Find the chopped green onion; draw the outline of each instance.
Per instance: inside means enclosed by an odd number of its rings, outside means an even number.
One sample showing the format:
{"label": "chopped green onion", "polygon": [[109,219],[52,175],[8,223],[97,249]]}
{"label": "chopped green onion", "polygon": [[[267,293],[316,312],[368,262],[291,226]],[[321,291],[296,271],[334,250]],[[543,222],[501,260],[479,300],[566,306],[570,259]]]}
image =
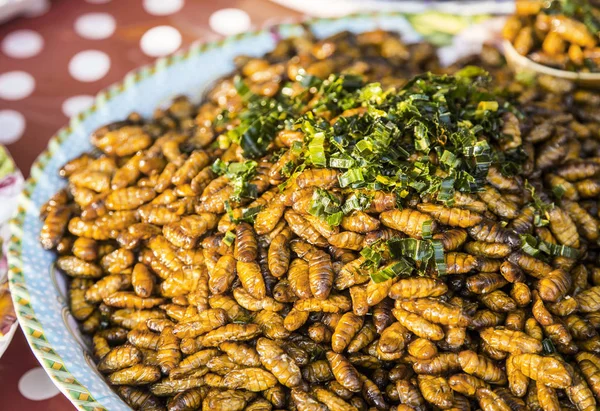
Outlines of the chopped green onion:
{"label": "chopped green onion", "polygon": [[324,167],[327,165],[324,147],[325,135],[323,132],[315,133],[312,139],[308,145],[309,157],[310,162],[314,165]]}
{"label": "chopped green onion", "polygon": [[536,239],[531,235],[530,234],[520,235],[522,242],[521,247],[524,252],[530,255],[535,257],[539,255],[541,251],[536,247],[538,247],[538,243]]}
{"label": "chopped green onion", "polygon": [[547,354],[552,354],[556,352],[555,346],[549,338],[546,338],[542,340],[542,344],[544,352]]}
{"label": "chopped green onion", "polygon": [[236,239],[236,235],[230,230],[225,233],[225,234],[222,241],[224,241],[222,242],[228,246],[231,246],[235,240]]}
{"label": "chopped green onion", "polygon": [[428,221],[424,221],[422,225],[422,237],[427,240],[432,238],[432,225],[433,224],[432,220],[426,220]]}
{"label": "chopped green onion", "polygon": [[359,168],[353,168],[338,176],[339,183],[342,188],[350,186],[355,183],[364,182],[364,176]]}
{"label": "chopped green onion", "polygon": [[397,261],[392,262],[382,269],[371,274],[370,276],[374,283],[380,283],[393,278],[403,275],[408,275],[414,270],[414,266],[407,260],[402,258]]}
{"label": "chopped green onion", "polygon": [[439,276],[446,275],[447,269],[445,261],[444,249],[441,240],[432,240],[431,242],[433,250],[434,262]]}
{"label": "chopped green onion", "polygon": [[349,158],[330,158],[329,161],[329,166],[333,168],[342,169],[346,169],[350,168],[354,166],[355,162],[353,159]]}
{"label": "chopped green onion", "polygon": [[405,238],[401,239],[395,239],[388,241],[389,248],[393,256],[404,256],[412,259],[416,261],[427,261],[433,256],[433,251],[429,241],[418,240],[413,238]]}
{"label": "chopped green onion", "polygon": [[554,244],[541,240],[539,242],[539,250],[544,252],[549,255],[554,256],[560,256],[573,259],[577,259],[579,256],[579,252],[577,249],[569,247],[565,245]]}

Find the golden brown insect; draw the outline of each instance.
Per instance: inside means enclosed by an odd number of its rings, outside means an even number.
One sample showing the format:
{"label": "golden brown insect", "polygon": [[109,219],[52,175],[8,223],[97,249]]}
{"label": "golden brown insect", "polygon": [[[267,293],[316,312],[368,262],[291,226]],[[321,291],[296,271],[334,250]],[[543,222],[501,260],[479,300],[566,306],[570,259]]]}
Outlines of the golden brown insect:
{"label": "golden brown insect", "polygon": [[368,271],[363,269],[362,266],[365,261],[364,257],[359,257],[343,265],[339,272],[336,275],[334,279],[336,289],[341,290],[348,288],[356,284],[362,284],[370,280],[369,279]]}
{"label": "golden brown insect", "polygon": [[517,307],[516,302],[502,290],[497,290],[488,294],[480,295],[480,302],[490,309],[497,312],[507,312],[514,311]]}
{"label": "golden brown insect", "polygon": [[474,397],[476,393],[479,388],[489,388],[489,386],[486,382],[475,376],[469,374],[459,373],[460,374],[455,374],[448,378],[448,383],[453,390],[457,392],[470,397]]}
{"label": "golden brown insect", "polygon": [[600,286],[594,286],[596,287],[591,287],[575,296],[575,297],[579,304],[580,311],[587,313],[597,312],[600,308]]}
{"label": "golden brown insect", "polygon": [[327,237],[330,244],[336,247],[349,249],[352,250],[362,250],[363,244],[364,236],[358,233],[350,231],[346,231]]}
{"label": "golden brown insect", "polygon": [[50,210],[45,218],[40,234],[40,241],[43,248],[48,250],[56,247],[60,241],[68,225],[71,214],[71,210],[65,206],[57,206]]}
{"label": "golden brown insect", "polygon": [[237,302],[244,308],[250,311],[258,311],[263,310],[276,311],[280,311],[284,309],[284,305],[276,301],[271,297],[267,296],[260,300],[256,299],[252,296],[244,289],[239,287],[233,289],[233,295]]}
{"label": "golden brown insect", "polygon": [[454,397],[453,392],[445,378],[425,375],[418,375],[418,382],[420,390],[424,398],[430,403],[442,408],[450,408],[454,401]]}
{"label": "golden brown insect", "polygon": [[188,249],[195,247],[200,237],[209,230],[215,227],[217,222],[217,215],[210,213],[201,213],[198,215],[185,216],[176,222],[167,224],[163,226],[163,234],[165,238],[175,246]]}
{"label": "golden brown insect", "polygon": [[341,223],[341,227],[346,230],[364,234],[374,231],[379,229],[380,225],[380,221],[362,211],[356,210],[343,217]]}
{"label": "golden brown insect", "polygon": [[421,277],[417,278],[409,278],[401,279],[391,286],[389,293],[389,297],[396,299],[435,297],[441,296],[446,293],[448,289],[445,283],[437,279],[425,277]]}
{"label": "golden brown insect", "polygon": [[535,338],[529,336],[523,332],[505,329],[493,328],[488,328],[480,331],[480,336],[486,343],[495,348],[504,351],[514,353],[537,353],[541,352],[542,348],[541,342]]}
{"label": "golden brown insect", "polygon": [[299,411],[326,411],[329,409],[326,405],[319,402],[308,393],[307,393],[297,388],[291,391],[291,397],[294,404]]}
{"label": "golden brown insect", "polygon": [[105,373],[109,373],[129,367],[139,363],[142,361],[142,353],[135,347],[127,345],[113,348],[107,355],[105,355],[98,365],[98,371]]}
{"label": "golden brown insect", "polygon": [[385,281],[377,283],[373,281],[368,281],[366,289],[367,299],[367,303],[372,306],[377,304],[387,297],[391,287],[397,279],[392,278]]}
{"label": "golden brown insect", "polygon": [[266,294],[265,282],[261,272],[260,267],[255,261],[249,262],[237,261],[236,268],[237,273],[242,285],[246,290],[251,295],[255,298],[260,299],[264,298]]}
{"label": "golden brown insect", "polygon": [[542,384],[555,388],[565,388],[570,386],[572,381],[572,377],[571,373],[567,368],[564,363],[557,359],[550,357],[543,357],[537,354],[525,353],[512,356],[512,366],[526,376]]}
{"label": "golden brown insect", "polygon": [[445,261],[447,269],[447,274],[464,274],[469,272],[477,267],[480,261],[475,257],[469,254],[457,252],[450,252],[445,254]]}
{"label": "golden brown insect", "polygon": [[468,277],[466,284],[467,289],[472,292],[478,294],[486,294],[501,288],[507,284],[507,282],[504,277],[499,274],[493,273],[481,273]]}
{"label": "golden brown insect", "polygon": [[69,306],[73,315],[77,320],[82,321],[88,318],[95,311],[95,306],[87,302],[85,298],[87,291],[93,283],[91,280],[83,278],[74,278],[69,287],[69,295],[70,299]]}
{"label": "golden brown insect", "polygon": [[470,254],[483,257],[496,258],[503,258],[507,256],[511,253],[511,248],[508,244],[502,243],[496,243],[482,242],[476,241],[474,242],[469,242],[464,245],[464,250]]}
{"label": "golden brown insect", "polygon": [[587,382],[589,387],[597,399],[600,395],[600,368],[593,362],[587,359],[582,359],[578,364],[582,374]]}
{"label": "golden brown insect", "polygon": [[134,409],[139,409],[157,411],[163,409],[163,406],[160,400],[152,394],[142,390],[131,387],[125,386],[119,386],[117,390],[119,394],[126,402],[129,405]]}
{"label": "golden brown insect", "polygon": [[342,411],[352,411],[357,409],[345,401],[330,391],[323,388],[313,387],[311,390],[311,392],[320,402],[324,404],[330,409],[334,409]]}
{"label": "golden brown insect", "polygon": [[541,298],[545,301],[555,302],[565,296],[571,286],[571,276],[562,270],[554,270],[539,281],[538,286],[538,291]]}
{"label": "golden brown insect", "polygon": [[502,385],[507,383],[506,374],[489,359],[474,352],[469,350],[459,352],[459,362],[462,369],[467,373],[475,376],[487,382]]}
{"label": "golden brown insect", "polygon": [[323,300],[329,296],[333,283],[333,272],[330,255],[322,251],[314,251],[307,254],[306,258],[309,263],[309,283],[312,294],[315,298]]}
{"label": "golden brown insect", "polygon": [[107,377],[110,382],[115,385],[131,385],[135,386],[139,385],[143,385],[155,382],[159,380],[161,376],[159,367],[140,364],[136,364],[130,367],[121,369],[112,373]]}
{"label": "golden brown insect", "polygon": [[332,347],[333,351],[339,353],[345,350],[345,349],[363,325],[363,319],[360,317],[353,313],[349,312],[344,314],[339,321],[332,336]]}
{"label": "golden brown insect", "polygon": [[427,320],[438,324],[458,326],[468,326],[470,323],[470,318],[463,312],[461,308],[432,298],[422,298],[413,300],[397,301],[396,306],[410,312],[415,313]]}
{"label": "golden brown insect", "polygon": [[417,387],[412,384],[409,380],[405,379],[400,379],[395,383],[395,387],[397,391],[398,397],[401,403],[413,408],[410,409],[424,409],[427,405],[421,393]]}
{"label": "golden brown insect", "polygon": [[98,266],[96,264],[84,261],[73,256],[63,256],[58,259],[56,263],[57,267],[68,275],[72,277],[89,278],[98,278],[102,276],[102,269]]}
{"label": "golden brown insect", "polygon": [[178,338],[191,337],[195,337],[213,330],[219,327],[224,326],[227,322],[227,312],[220,308],[213,308],[201,312],[196,316],[191,319],[179,323],[174,326],[174,333]]}
{"label": "golden brown insect", "polygon": [[232,255],[223,255],[218,260],[214,268],[209,276],[209,285],[210,291],[214,294],[221,294],[226,292],[234,281],[236,276],[236,261]]}
{"label": "golden brown insect", "polygon": [[574,371],[573,376],[573,383],[565,391],[570,401],[580,410],[587,411],[591,411],[597,408],[597,404],[592,391],[578,371]]}
{"label": "golden brown insect", "polygon": [[174,396],[168,403],[168,407],[169,411],[180,411],[200,408],[203,400],[206,396],[209,390],[205,387],[201,387],[199,388],[194,388],[180,393]]}
{"label": "golden brown insect", "polygon": [[302,374],[303,378],[309,382],[313,383],[318,382],[325,382],[334,379],[328,360],[318,360],[313,362],[312,362],[302,369]]}
{"label": "golden brown insect", "polygon": [[506,411],[510,411],[511,407],[495,392],[488,388],[483,387],[477,389],[476,393],[476,397],[480,406],[483,410]]}
{"label": "golden brown insect", "polygon": [[413,362],[413,370],[420,375],[443,375],[455,372],[460,371],[461,367],[458,354],[453,352],[445,352],[426,360],[421,360]]}
{"label": "golden brown insect", "polygon": [[426,320],[420,316],[398,308],[396,308],[392,311],[395,318],[406,328],[421,338],[425,338],[437,341],[443,339],[444,333],[441,327]]}
{"label": "golden brown insect", "polygon": [[[431,221],[430,216],[421,212],[407,208],[400,210],[383,211],[380,215],[380,219],[383,224],[389,227],[402,232],[410,236],[418,239],[422,239],[422,230],[424,222]],[[431,231],[435,231],[435,224],[432,224]]]}
{"label": "golden brown insect", "polygon": [[482,221],[482,216],[475,212],[465,209],[445,207],[445,206],[429,203],[422,203],[417,206],[417,210],[431,215],[434,219],[443,224],[455,227],[467,228],[475,225]]}
{"label": "golden brown insect", "polygon": [[563,209],[567,212],[576,225],[580,233],[587,239],[591,241],[595,241],[600,237],[600,233],[596,219],[592,216],[582,207],[577,202],[571,201],[563,201],[562,205]]}
{"label": "golden brown insect", "polygon": [[505,260],[500,267],[500,272],[507,281],[512,283],[523,282],[525,279],[524,273],[522,271],[519,266],[509,261]]}
{"label": "golden brown insect", "polygon": [[237,225],[234,255],[238,261],[249,262],[256,260],[257,256],[257,251],[258,245],[253,228],[247,223],[241,223]]}
{"label": "golden brown insect", "polygon": [[273,239],[269,247],[268,256],[268,264],[270,272],[276,277],[281,277],[288,271],[290,264],[290,259],[291,255],[289,247],[289,242],[291,235],[290,229],[285,228]]}
{"label": "golden brown insect", "polygon": [[438,351],[434,343],[426,339],[422,338],[417,338],[408,344],[407,350],[409,354],[419,360],[428,360],[437,355]]}
{"label": "golden brown insect", "polygon": [[260,357],[261,362],[277,379],[282,385],[292,388],[299,385],[302,381],[302,377],[300,369],[297,365],[284,351],[276,342],[266,338],[260,338],[257,342],[256,349]]}
{"label": "golden brown insect", "polygon": [[260,334],[260,327],[256,324],[228,324],[213,330],[201,337],[202,344],[206,347],[215,347],[226,341],[245,341],[250,340]]}
{"label": "golden brown insect", "polygon": [[508,257],[508,261],[515,264],[528,274],[533,276],[537,278],[541,278],[548,274],[552,271],[552,267],[548,264],[540,260],[525,253],[519,252],[515,252]]}
{"label": "golden brown insect", "polygon": [[311,244],[322,247],[326,246],[327,242],[325,238],[300,214],[292,210],[288,210],[285,212],[284,217],[292,231],[298,236]]}
{"label": "golden brown insect", "polygon": [[338,186],[338,177],[339,171],[332,169],[308,169],[299,174],[297,178],[297,183],[300,188],[310,187],[317,186],[324,189],[329,189]]}
{"label": "golden brown insect", "polygon": [[376,331],[375,326],[370,322],[366,322],[363,326],[351,341],[347,347],[347,353],[353,353],[357,352],[368,345],[375,340],[376,336]]}
{"label": "golden brown insect", "polygon": [[188,356],[181,361],[176,368],[174,368],[170,371],[169,375],[171,379],[183,379],[189,377],[198,370],[202,370],[203,366],[207,365],[210,360],[216,357],[220,352],[216,349],[202,349]]}
{"label": "golden brown insect", "polygon": [[395,353],[400,351],[404,348],[405,344],[405,340],[408,335],[408,330],[399,323],[398,322],[394,322],[386,328],[383,331],[377,345],[378,350],[385,353]]}
{"label": "golden brown insect", "polygon": [[550,229],[560,243],[578,249],[580,244],[579,237],[575,224],[568,214],[559,207],[553,207],[548,213],[548,217],[550,224]]}
{"label": "golden brown insect", "polygon": [[443,232],[439,233],[433,235],[433,239],[440,240],[442,244],[445,251],[452,251],[460,248],[463,243],[467,240],[468,234],[466,230],[457,228],[455,229],[450,229]]}

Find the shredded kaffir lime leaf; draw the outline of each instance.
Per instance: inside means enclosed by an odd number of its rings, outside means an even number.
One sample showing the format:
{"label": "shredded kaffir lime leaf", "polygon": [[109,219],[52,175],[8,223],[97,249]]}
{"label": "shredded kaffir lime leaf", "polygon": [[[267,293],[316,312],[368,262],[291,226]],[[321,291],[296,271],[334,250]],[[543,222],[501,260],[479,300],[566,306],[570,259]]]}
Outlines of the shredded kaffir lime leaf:
{"label": "shredded kaffir lime leaf", "polygon": [[579,256],[579,250],[565,245],[550,243],[530,234],[525,234],[520,236],[521,238],[521,249],[526,253],[537,258],[544,260],[548,260],[552,257],[564,257],[573,259],[577,259]]}
{"label": "shredded kaffir lime leaf", "polygon": [[[328,167],[340,170],[339,183],[342,188],[363,188],[392,191],[405,198],[411,191],[422,195],[435,194],[440,202],[451,202],[455,190],[466,192],[476,191],[483,185],[496,151],[492,145],[501,135],[501,114],[507,110],[487,88],[489,77],[481,68],[467,67],[454,76],[426,74],[415,78],[400,90],[390,89],[385,92],[377,82],[357,87],[357,80],[333,76],[323,82],[317,95],[322,98],[316,106],[296,121],[295,126],[304,132],[306,145],[304,161],[314,167]],[[325,110],[334,121],[325,121],[321,115]],[[503,155],[501,160],[511,162]]]}
{"label": "shredded kaffir lime leaf", "polygon": [[514,164],[513,171],[518,168],[517,162],[511,162],[511,153],[501,153],[495,149],[495,143],[501,138],[502,114],[510,108],[506,103],[501,103],[489,89],[489,76],[483,69],[470,66],[453,75],[436,75],[429,73],[416,77],[400,89],[383,89],[379,83],[363,84],[361,77],[346,75],[331,75],[326,81],[299,75],[299,85],[309,84],[307,88],[293,97],[282,91],[272,97],[263,97],[252,93],[241,79],[236,78],[235,84],[245,106],[238,116],[240,124],[228,133],[231,142],[236,142],[243,148],[245,157],[253,158],[267,153],[277,131],[286,128],[303,131],[304,141],[296,148],[305,167],[331,168],[340,170],[339,183],[342,188],[353,189],[363,188],[396,192],[401,199],[413,193],[423,196],[435,195],[438,200],[445,203],[451,202],[455,191],[475,192],[483,185],[490,165],[496,161],[506,169],[506,164]]}
{"label": "shredded kaffir lime leaf", "polygon": [[531,194],[532,200],[533,200],[531,204],[535,210],[534,215],[534,224],[536,227],[540,227],[548,225],[548,220],[547,215],[548,211],[555,207],[554,203],[546,201],[539,196],[536,192],[535,187],[530,184],[529,181],[525,180],[525,187]]}
{"label": "shredded kaffir lime leaf", "polygon": [[231,186],[233,187],[232,200],[238,202],[243,198],[257,198],[257,190],[255,185],[250,182],[253,177],[254,177],[257,165],[255,161],[236,162],[226,163],[219,159],[217,159],[212,166],[212,171],[219,175],[225,175],[229,180]]}

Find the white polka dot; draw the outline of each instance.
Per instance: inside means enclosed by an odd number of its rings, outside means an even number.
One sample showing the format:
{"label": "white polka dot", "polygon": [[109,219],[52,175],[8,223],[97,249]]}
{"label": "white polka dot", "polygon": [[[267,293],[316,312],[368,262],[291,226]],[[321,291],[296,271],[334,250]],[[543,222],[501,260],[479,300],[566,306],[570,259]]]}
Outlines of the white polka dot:
{"label": "white polka dot", "polygon": [[32,57],[38,54],[42,50],[44,43],[42,36],[38,33],[32,30],[18,30],[8,34],[2,42],[1,47],[3,53],[10,57],[20,59]]}
{"label": "white polka dot", "polygon": [[62,105],[62,110],[64,114],[68,117],[72,117],[87,109],[92,106],[95,100],[93,96],[87,95],[79,95],[68,98],[64,101]]}
{"label": "white polka dot", "polygon": [[244,10],[233,8],[227,8],[216,11],[209,17],[209,26],[216,32],[223,35],[231,35],[240,33],[248,30],[251,26],[251,21],[249,16]]}
{"label": "white polka dot", "polygon": [[172,14],[182,9],[184,4],[184,0],[144,0],[143,4],[144,10],[150,14],[159,16]]}
{"label": "white polka dot", "polygon": [[26,123],[24,116],[19,112],[12,110],[0,110],[0,144],[10,144],[18,140],[22,135],[25,129]]}
{"label": "white polka dot", "polygon": [[96,50],[86,50],[76,54],[76,55],[71,58],[68,69],[71,76],[80,81],[85,82],[91,82],[99,80],[107,74],[110,68],[110,58],[106,53]]}
{"label": "white polka dot", "polygon": [[30,95],[34,91],[35,85],[35,80],[29,73],[22,71],[10,71],[12,72],[7,72],[0,75],[0,98],[7,100],[20,100]]}
{"label": "white polka dot", "polygon": [[26,372],[20,379],[18,384],[18,388],[21,394],[26,398],[30,400],[39,401],[45,400],[53,397],[59,394],[60,392],[46,373],[41,367],[37,367]]}
{"label": "white polka dot", "polygon": [[38,1],[29,2],[28,8],[25,13],[24,12],[25,17],[31,18],[40,16],[46,14],[50,9],[50,0],[36,0]]}
{"label": "white polka dot", "polygon": [[142,37],[140,43],[140,47],[144,53],[152,57],[159,57],[167,55],[177,50],[181,46],[182,38],[178,30],[170,26],[157,26],[147,31]]}
{"label": "white polka dot", "polygon": [[88,13],[77,18],[75,22],[75,31],[82,37],[95,40],[100,39],[105,39],[109,37],[114,33],[116,26],[116,22],[113,16],[107,13]]}

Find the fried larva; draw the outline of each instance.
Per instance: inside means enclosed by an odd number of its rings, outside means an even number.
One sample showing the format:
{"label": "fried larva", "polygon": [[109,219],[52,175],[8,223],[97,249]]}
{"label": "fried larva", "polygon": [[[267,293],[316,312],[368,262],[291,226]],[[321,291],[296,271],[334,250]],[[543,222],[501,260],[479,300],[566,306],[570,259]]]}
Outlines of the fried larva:
{"label": "fried larva", "polygon": [[[379,30],[358,35],[347,32],[319,41],[305,35],[283,40],[264,58],[238,57],[236,75],[220,79],[199,106],[181,96],[146,120],[137,115],[98,129],[91,138],[98,150],[65,164],[60,173],[68,183],[40,209],[42,247],[58,251],[57,268],[69,276],[69,309],[85,334],[90,334],[99,369],[134,409],[295,410],[303,411],[389,409],[508,410],[574,408],[595,410],[599,384],[600,272],[597,267],[599,164],[597,92],[578,89],[569,81],[542,76],[528,84],[507,71],[498,52],[487,46],[468,62],[482,65],[494,78],[491,88],[483,84],[486,74],[473,67],[452,76],[467,60],[440,69],[432,45],[421,43],[408,46],[392,33]],[[592,61],[577,26],[553,15],[539,18],[528,11],[504,30],[519,48],[536,50],[531,57],[556,62],[571,58]],[[409,80],[424,69],[445,75],[425,74],[415,81]]]}
{"label": "fried larva", "polygon": [[302,381],[302,377],[300,369],[294,360],[284,352],[282,348],[273,341],[266,338],[260,338],[257,342],[256,349],[260,357],[261,362],[277,379],[281,384],[287,387],[292,388],[300,385]]}

